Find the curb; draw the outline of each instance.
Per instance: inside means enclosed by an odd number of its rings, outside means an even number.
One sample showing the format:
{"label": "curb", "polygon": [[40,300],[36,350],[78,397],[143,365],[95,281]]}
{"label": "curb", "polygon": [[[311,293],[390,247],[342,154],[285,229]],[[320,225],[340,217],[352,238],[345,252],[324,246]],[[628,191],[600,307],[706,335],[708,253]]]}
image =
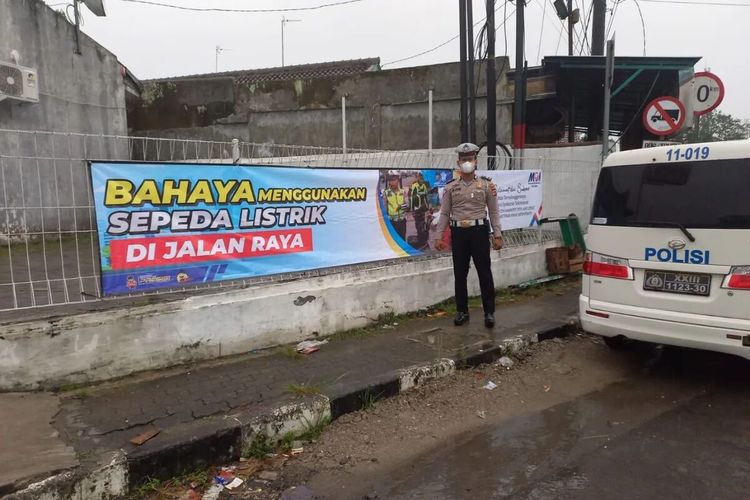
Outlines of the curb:
{"label": "curb", "polygon": [[572,319],[535,333],[530,332],[504,339],[494,347],[464,356],[438,359],[432,362],[413,366],[388,373],[380,380],[368,386],[330,398],[322,395],[308,396],[302,401],[293,401],[258,412],[245,411],[220,418],[198,422],[194,428],[182,429],[183,435],[163,436],[159,441],[128,454],[121,450],[109,455],[104,462],[88,470],[80,467],[32,484],[24,489],[3,497],[7,500],[59,500],[71,498],[90,499],[115,498],[127,495],[130,490],[149,478],[167,479],[191,468],[238,460],[242,454],[260,435],[275,444],[288,433],[300,433],[313,426],[365,408],[369,401],[398,395],[422,386],[428,382],[453,375],[458,370],[491,363],[503,356],[519,354],[535,343],[567,335],[578,323]]}

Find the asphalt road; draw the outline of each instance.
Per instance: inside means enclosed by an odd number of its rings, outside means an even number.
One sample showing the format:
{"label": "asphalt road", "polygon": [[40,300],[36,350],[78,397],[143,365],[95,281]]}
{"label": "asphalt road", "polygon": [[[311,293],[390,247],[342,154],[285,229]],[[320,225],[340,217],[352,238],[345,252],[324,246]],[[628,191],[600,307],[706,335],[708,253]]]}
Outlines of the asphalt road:
{"label": "asphalt road", "polygon": [[406,466],[380,472],[375,481],[378,486],[369,498],[390,499],[481,499],[504,498],[539,499],[745,499],[750,498],[750,363],[738,358],[711,353],[669,348],[660,351],[645,345],[621,354],[602,347],[595,356],[630,358],[632,368],[625,379],[536,412],[517,416],[481,431],[469,432],[451,440],[440,442]]}

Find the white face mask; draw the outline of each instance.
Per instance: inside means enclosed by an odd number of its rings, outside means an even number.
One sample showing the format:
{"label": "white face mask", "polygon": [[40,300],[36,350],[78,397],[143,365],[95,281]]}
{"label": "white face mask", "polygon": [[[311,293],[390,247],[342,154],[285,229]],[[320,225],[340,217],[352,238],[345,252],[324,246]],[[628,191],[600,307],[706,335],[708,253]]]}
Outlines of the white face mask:
{"label": "white face mask", "polygon": [[472,173],[475,169],[475,165],[474,162],[470,161],[465,161],[460,164],[460,168],[463,173],[468,174]]}

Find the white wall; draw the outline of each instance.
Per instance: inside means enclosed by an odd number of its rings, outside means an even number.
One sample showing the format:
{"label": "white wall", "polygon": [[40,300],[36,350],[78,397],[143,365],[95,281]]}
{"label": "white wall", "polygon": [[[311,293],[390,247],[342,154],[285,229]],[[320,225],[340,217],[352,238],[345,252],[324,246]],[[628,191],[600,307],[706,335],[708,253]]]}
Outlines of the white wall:
{"label": "white wall", "polygon": [[574,212],[580,220],[582,229],[586,230],[590,219],[593,195],[601,164],[601,144],[581,146],[525,149],[522,163],[523,169],[542,169],[544,173],[544,204],[543,213],[545,217],[553,217],[566,216]]}
{"label": "white wall", "polygon": [[[344,273],[194,297],[169,303],[63,317],[58,320],[21,323],[6,327],[0,340],[0,390],[27,390],[70,383],[91,382],[130,374],[137,371],[162,368],[185,362],[225,356],[297,341],[314,336],[315,332],[323,336],[373,323],[380,314],[388,312],[403,313],[438,303],[454,295],[451,259],[447,257]],[[532,245],[503,251],[502,258],[494,257],[493,269],[497,287],[503,287],[546,275],[544,246]],[[471,271],[469,285],[471,294],[478,295],[479,289],[475,273]]]}

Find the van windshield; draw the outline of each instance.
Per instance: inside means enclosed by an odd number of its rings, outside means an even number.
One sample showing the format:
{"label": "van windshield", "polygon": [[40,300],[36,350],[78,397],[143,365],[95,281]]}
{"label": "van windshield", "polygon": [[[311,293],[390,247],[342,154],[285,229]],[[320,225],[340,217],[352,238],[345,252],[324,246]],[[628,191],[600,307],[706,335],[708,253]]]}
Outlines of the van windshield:
{"label": "van windshield", "polygon": [[595,195],[592,216],[592,224],[615,226],[645,226],[644,221],[653,221],[654,228],[666,223],[679,224],[687,228],[705,228],[750,229],[750,158],[693,162],[606,167],[601,170]]}

